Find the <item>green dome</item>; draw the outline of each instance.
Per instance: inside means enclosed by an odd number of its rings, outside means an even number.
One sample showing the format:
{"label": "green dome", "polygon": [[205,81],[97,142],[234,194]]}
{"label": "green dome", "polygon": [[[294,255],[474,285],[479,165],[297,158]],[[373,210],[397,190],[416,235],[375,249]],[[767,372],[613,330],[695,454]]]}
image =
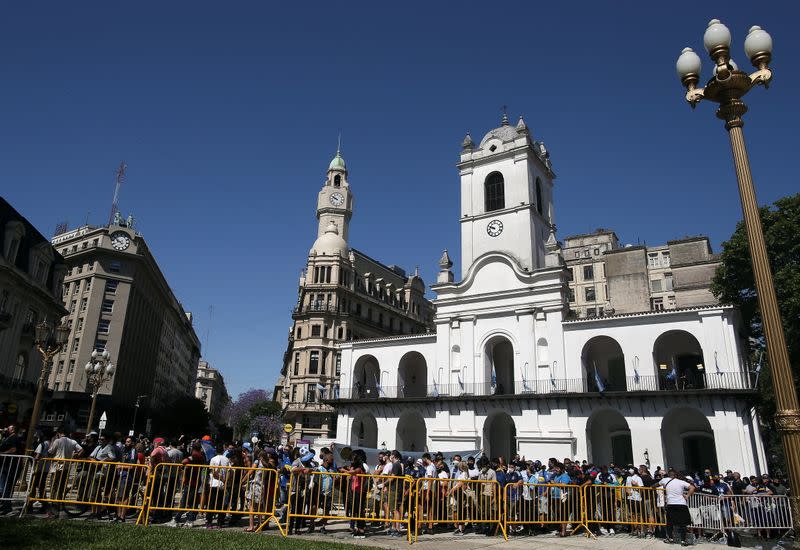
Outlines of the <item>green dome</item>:
{"label": "green dome", "polygon": [[329,165],[329,170],[346,170],[345,161],[338,150],[336,156],[332,160]]}

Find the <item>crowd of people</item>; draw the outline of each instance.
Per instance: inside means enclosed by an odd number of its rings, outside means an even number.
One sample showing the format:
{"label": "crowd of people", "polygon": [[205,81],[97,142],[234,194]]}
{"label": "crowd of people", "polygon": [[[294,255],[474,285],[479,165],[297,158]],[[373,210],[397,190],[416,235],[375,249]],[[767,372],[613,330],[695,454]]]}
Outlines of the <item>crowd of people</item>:
{"label": "crowd of people", "polygon": [[[585,502],[589,530],[596,536],[612,536],[622,531],[641,538],[662,537],[665,541],[687,544],[687,529],[692,523],[687,500],[696,493],[714,496],[741,495],[788,495],[789,487],[783,478],[760,475],[742,476],[739,472],[706,470],[686,473],[641,465],[596,464],[568,459],[531,460],[518,455],[511,459],[424,453],[418,458],[405,457],[398,451],[379,451],[370,464],[365,450],[297,447],[274,445],[264,441],[214,442],[209,435],[201,438],[123,437],[119,433],[92,432],[80,441],[58,427],[51,436],[39,435],[36,440],[34,469],[29,490],[28,511],[57,518],[63,511],[66,491],[78,491],[80,500],[93,502],[77,511],[91,518],[125,522],[131,509],[149,506],[148,520],[172,526],[217,528],[238,525],[248,518],[246,532],[267,526],[270,516],[285,523],[289,533],[327,533],[328,522],[339,516],[349,519],[353,537],[364,538],[369,530],[399,538],[413,524],[421,525],[420,535],[450,529],[456,537],[468,532],[497,536],[501,514],[506,520],[510,535],[532,535],[553,531],[559,536],[567,536],[580,523],[579,506]],[[0,461],[0,513],[11,512],[10,493],[19,475],[9,470],[10,461]],[[7,428],[0,443],[0,456],[24,454],[24,441],[13,425]],[[597,488],[583,502],[579,493],[588,487]],[[658,526],[659,513],[666,519],[666,528]],[[71,469],[69,459],[81,459]]]}

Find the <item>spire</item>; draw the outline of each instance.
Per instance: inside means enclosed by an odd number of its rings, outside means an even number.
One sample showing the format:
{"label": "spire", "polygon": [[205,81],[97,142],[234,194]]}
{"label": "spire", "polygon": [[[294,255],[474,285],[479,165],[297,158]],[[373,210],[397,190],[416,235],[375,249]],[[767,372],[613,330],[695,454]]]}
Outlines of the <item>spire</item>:
{"label": "spire", "polygon": [[329,165],[329,170],[335,170],[346,171],[346,164],[341,154],[341,132],[338,134],[336,155],[332,160]]}
{"label": "spire", "polygon": [[453,264],[449,256],[447,249],[445,249],[439,261],[439,265],[442,270],[446,270],[451,268]]}
{"label": "spire", "polygon": [[509,120],[507,112],[507,106],[503,104],[502,108],[503,114],[501,121],[502,126],[508,126],[509,124]]}
{"label": "spire", "polygon": [[454,276],[451,270],[453,263],[450,258],[447,249],[445,249],[439,261],[440,270],[437,276],[437,283],[452,283],[454,280]]}
{"label": "spire", "polygon": [[474,145],[473,141],[469,132],[467,132],[467,133],[461,144],[462,148],[462,149],[469,150],[467,149],[472,149]]}
{"label": "spire", "polygon": [[527,134],[528,132],[528,128],[522,116],[520,116],[518,122],[516,126],[517,131],[522,134]]}

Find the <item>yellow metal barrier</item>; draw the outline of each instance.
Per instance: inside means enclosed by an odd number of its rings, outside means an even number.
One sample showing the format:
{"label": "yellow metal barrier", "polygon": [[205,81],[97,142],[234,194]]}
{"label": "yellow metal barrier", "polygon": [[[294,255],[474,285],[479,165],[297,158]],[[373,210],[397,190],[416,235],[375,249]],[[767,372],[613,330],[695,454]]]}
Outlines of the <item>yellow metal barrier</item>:
{"label": "yellow metal barrier", "polygon": [[352,522],[355,530],[364,531],[367,521],[384,523],[398,532],[403,524],[407,529],[407,538],[411,543],[411,530],[410,513],[412,501],[412,480],[408,477],[343,473],[335,472],[305,470],[292,472],[289,479],[286,520],[287,535],[295,534],[305,526],[306,520],[310,520],[309,531],[325,526],[329,520],[343,520]]}
{"label": "yellow metal barrier", "polygon": [[572,526],[571,533],[575,533],[578,529],[583,528],[589,531],[585,523],[583,490],[580,485],[540,483],[520,483],[506,485],[504,493],[504,518],[507,531],[512,532],[518,525],[520,530],[526,525],[530,526],[559,525],[564,533],[568,525]]}
{"label": "yellow metal barrier", "polygon": [[[279,472],[273,469],[170,463],[159,463],[155,467],[149,481],[146,511],[144,515],[145,526],[149,523],[152,512],[166,512],[174,514],[173,519],[178,523],[186,514],[187,521],[195,521],[199,513],[205,513],[206,526],[212,526],[216,518],[218,527],[229,513],[232,517],[250,516],[251,526],[255,520],[259,526],[252,530],[259,531],[268,525],[269,521],[275,518],[278,490]],[[283,534],[283,528],[276,520],[279,529]]]}
{"label": "yellow metal barrier", "polygon": [[[34,500],[53,504],[57,511],[62,509],[69,515],[80,515],[89,508],[96,514],[106,508],[116,508],[122,518],[129,508],[141,512],[143,505],[143,492],[139,489],[147,484],[147,467],[143,465],[114,462],[101,462],[92,460],[47,458],[37,461],[37,467],[46,478],[44,491],[39,491]],[[33,491],[36,487],[35,483],[29,490]]]}
{"label": "yellow metal barrier", "polygon": [[458,480],[446,478],[418,478],[415,484],[416,504],[415,508],[414,541],[418,538],[420,527],[432,529],[434,524],[455,524],[461,532],[466,524],[486,524],[486,528],[501,532],[507,541],[507,532],[502,520],[503,501],[499,482],[490,480]]}
{"label": "yellow metal barrier", "polygon": [[599,485],[590,485],[585,487],[585,496],[586,524],[598,524],[607,528],[612,528],[616,525],[632,525],[632,533],[645,534],[654,532],[655,527],[666,525],[665,499],[663,489],[656,487],[642,487]]}

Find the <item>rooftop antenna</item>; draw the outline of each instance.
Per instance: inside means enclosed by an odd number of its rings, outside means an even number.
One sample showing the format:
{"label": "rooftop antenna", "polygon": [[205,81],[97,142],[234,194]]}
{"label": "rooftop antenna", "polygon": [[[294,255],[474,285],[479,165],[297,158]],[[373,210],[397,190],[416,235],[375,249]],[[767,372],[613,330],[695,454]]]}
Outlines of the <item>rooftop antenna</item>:
{"label": "rooftop antenna", "polygon": [[340,155],[341,149],[341,132],[338,133],[337,150],[337,155]]}
{"label": "rooftop antenna", "polygon": [[115,188],[108,225],[112,224],[118,211],[118,200],[120,188],[125,180],[125,173],[127,166],[123,160],[116,171],[116,181]]}

